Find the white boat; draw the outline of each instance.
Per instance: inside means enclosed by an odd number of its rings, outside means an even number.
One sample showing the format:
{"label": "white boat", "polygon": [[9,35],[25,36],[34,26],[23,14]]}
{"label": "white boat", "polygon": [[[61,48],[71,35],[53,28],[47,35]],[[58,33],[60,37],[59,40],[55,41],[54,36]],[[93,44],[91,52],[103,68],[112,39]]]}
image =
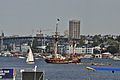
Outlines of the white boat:
{"label": "white boat", "polygon": [[20,56],[17,58],[24,59],[26,58],[22,56]]}
{"label": "white boat", "polygon": [[34,64],[34,58],[31,48],[29,46],[28,53],[26,61],[28,64]]}
{"label": "white boat", "polygon": [[115,56],[114,55],[113,60],[120,60],[120,57],[119,56]]}

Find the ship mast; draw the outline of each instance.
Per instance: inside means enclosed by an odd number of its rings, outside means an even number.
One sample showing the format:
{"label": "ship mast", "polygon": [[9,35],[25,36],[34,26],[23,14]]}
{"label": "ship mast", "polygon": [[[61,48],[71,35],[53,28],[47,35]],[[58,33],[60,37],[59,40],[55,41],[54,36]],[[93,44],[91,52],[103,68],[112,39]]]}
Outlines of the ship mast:
{"label": "ship mast", "polygon": [[58,30],[57,32],[58,26],[58,22],[61,20],[57,19],[56,28],[55,35],[55,39],[54,50],[55,58],[58,51],[57,47],[58,43]]}

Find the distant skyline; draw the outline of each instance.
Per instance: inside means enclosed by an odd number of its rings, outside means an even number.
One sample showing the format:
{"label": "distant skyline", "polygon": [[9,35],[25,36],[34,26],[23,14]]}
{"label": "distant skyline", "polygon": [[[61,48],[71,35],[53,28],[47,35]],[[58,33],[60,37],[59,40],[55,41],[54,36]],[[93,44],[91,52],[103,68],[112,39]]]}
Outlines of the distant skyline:
{"label": "distant skyline", "polygon": [[53,34],[53,33],[55,30],[55,25],[57,21],[56,19],[58,18],[60,19],[59,24],[58,31],[61,33],[59,34],[64,34],[64,31],[69,29],[69,20],[76,19],[80,20],[80,34],[83,35],[93,35],[97,34],[108,35],[106,34],[120,35],[120,9],[119,11],[120,5],[120,0],[0,0],[0,32],[4,31],[5,35],[32,35],[37,33],[37,30],[43,30],[41,31],[45,34]]}

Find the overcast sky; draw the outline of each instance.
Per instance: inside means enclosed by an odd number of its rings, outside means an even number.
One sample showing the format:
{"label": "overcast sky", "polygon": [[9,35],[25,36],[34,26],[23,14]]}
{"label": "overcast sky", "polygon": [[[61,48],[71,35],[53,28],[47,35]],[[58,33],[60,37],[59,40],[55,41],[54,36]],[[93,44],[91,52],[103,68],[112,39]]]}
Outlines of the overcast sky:
{"label": "overcast sky", "polygon": [[52,34],[55,30],[56,19],[58,18],[60,19],[58,31],[59,31],[61,35],[66,30],[68,30],[69,22],[69,20],[73,19],[77,19],[81,21],[81,28],[80,33],[83,34],[90,35],[101,34],[105,35],[106,34],[114,34],[119,35],[120,33],[120,0],[0,0],[0,30],[4,32],[6,36],[7,35],[31,35],[36,33],[38,29],[39,30],[43,30],[43,33],[48,34]]}

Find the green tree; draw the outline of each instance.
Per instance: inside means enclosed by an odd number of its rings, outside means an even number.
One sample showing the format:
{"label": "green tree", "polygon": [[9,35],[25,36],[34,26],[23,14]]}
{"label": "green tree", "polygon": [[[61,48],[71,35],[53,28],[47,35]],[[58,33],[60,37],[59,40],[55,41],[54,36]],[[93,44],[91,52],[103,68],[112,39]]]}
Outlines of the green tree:
{"label": "green tree", "polygon": [[119,42],[120,42],[120,35],[119,37],[118,35],[116,40]]}
{"label": "green tree", "polygon": [[97,46],[104,41],[101,39],[100,40],[101,35],[95,35],[93,38],[93,44],[91,45],[96,46]]}
{"label": "green tree", "polygon": [[94,54],[100,54],[101,52],[99,50],[95,49],[93,50]]}
{"label": "green tree", "polygon": [[112,54],[119,52],[118,51],[118,49],[114,46],[109,46],[107,49],[107,51],[111,53]]}
{"label": "green tree", "polygon": [[84,39],[82,37],[79,42],[80,45],[83,45],[84,43]]}

